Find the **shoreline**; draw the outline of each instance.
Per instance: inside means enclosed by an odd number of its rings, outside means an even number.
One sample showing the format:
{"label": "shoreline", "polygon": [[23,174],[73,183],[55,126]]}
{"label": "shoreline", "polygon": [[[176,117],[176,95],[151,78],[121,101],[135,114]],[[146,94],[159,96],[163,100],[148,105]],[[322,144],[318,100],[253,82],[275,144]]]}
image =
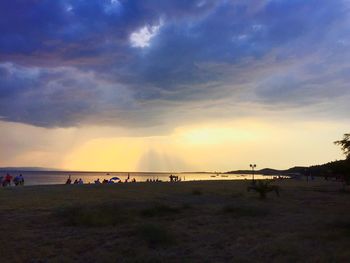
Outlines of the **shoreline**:
{"label": "shoreline", "polygon": [[[175,182],[165,181],[150,182],[144,181],[130,182],[112,183],[108,183],[102,184],[104,183],[97,184],[93,183],[75,184],[68,184],[68,185],[64,183],[32,184],[26,184],[19,186],[15,186],[12,182],[10,186],[3,187],[1,185],[0,188],[21,188],[26,187],[47,186],[67,186],[65,187],[74,186],[91,186],[93,185],[98,186],[107,185],[116,186],[135,184],[167,184],[165,183],[172,184],[179,184],[195,182],[246,182],[250,182],[251,180],[252,179],[245,178],[243,179],[240,178],[236,179],[223,179],[195,180],[184,180]],[[257,180],[267,180],[272,181],[289,180],[293,180],[293,178],[264,178],[260,179],[254,179]]]}

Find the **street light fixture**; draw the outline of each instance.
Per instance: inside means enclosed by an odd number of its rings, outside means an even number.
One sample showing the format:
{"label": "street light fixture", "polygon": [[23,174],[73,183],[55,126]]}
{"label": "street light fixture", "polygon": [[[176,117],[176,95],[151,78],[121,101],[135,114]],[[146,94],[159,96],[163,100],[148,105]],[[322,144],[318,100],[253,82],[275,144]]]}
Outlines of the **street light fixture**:
{"label": "street light fixture", "polygon": [[254,183],[254,169],[257,167],[256,164],[250,164],[250,166],[252,169],[252,180]]}

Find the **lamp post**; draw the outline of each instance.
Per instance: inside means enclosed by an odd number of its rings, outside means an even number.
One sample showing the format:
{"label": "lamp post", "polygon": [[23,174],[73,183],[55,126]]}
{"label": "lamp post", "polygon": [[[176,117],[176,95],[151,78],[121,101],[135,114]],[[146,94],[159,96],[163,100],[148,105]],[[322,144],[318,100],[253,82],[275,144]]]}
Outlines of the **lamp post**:
{"label": "lamp post", "polygon": [[252,180],[254,183],[254,169],[256,168],[256,164],[250,164],[250,166],[252,169]]}

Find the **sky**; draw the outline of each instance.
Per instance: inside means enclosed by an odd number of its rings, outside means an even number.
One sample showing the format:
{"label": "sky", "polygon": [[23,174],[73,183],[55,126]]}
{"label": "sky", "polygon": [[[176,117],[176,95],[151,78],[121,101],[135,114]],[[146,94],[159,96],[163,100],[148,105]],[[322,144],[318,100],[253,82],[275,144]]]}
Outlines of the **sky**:
{"label": "sky", "polygon": [[313,165],[344,158],[341,151],[333,142],[350,130],[350,0],[344,0],[161,0],[2,0],[0,7],[0,166],[39,166],[72,170],[134,171],[224,171],[249,168],[249,163],[256,163],[258,167],[288,168],[297,165]]}

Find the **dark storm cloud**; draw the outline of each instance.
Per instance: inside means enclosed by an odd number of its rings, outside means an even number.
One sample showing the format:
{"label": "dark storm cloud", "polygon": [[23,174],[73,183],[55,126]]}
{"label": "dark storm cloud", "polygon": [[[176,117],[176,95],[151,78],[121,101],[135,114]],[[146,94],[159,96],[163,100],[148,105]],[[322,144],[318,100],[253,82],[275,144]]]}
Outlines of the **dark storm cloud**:
{"label": "dark storm cloud", "polygon": [[135,125],[154,125],[165,122],[167,113],[176,110],[186,111],[191,103],[195,104],[197,109],[208,106],[207,102],[234,103],[248,102],[263,105],[277,104],[283,108],[316,105],[329,98],[336,100],[350,95],[348,86],[350,34],[348,27],[349,21],[349,5],[347,1],[310,0],[220,1],[184,1],[82,0],[6,0],[0,2],[0,117],[5,120],[32,124],[44,127],[107,123],[124,126]]}

